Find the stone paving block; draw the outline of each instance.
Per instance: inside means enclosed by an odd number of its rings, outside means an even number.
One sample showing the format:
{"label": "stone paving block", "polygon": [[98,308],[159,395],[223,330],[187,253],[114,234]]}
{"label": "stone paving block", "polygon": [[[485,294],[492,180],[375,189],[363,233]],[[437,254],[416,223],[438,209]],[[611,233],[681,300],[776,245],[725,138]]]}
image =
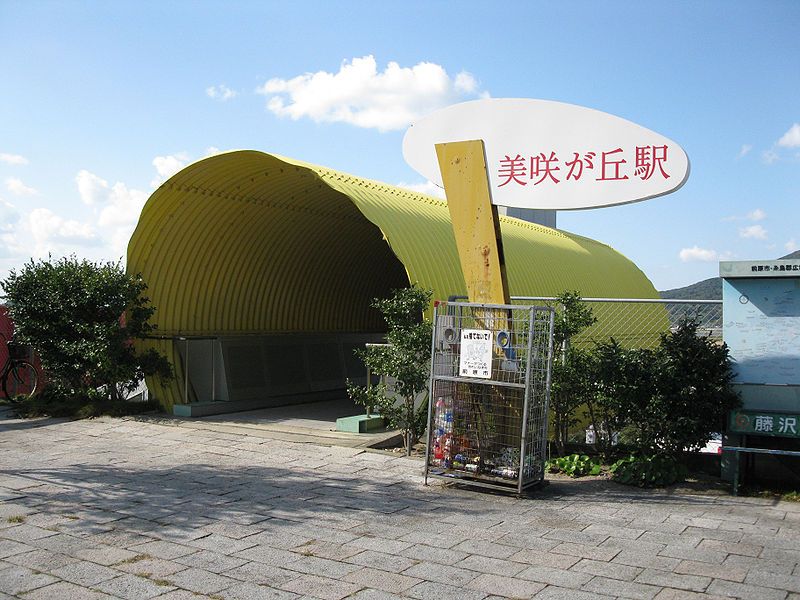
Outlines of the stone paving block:
{"label": "stone paving block", "polygon": [[519,551],[519,548],[482,540],[472,540],[468,539],[454,546],[453,549],[490,558],[503,559],[507,558]]}
{"label": "stone paving block", "polygon": [[508,560],[504,560],[477,555],[471,555],[456,565],[460,568],[464,568],[483,573],[490,573],[498,575],[511,576],[516,575],[529,565]]}
{"label": "stone paving block", "polygon": [[58,581],[56,578],[50,575],[39,573],[25,567],[15,566],[0,569],[0,590],[9,594],[15,595],[20,594],[43,587]]}
{"label": "stone paving block", "polygon": [[722,580],[713,580],[706,591],[711,594],[723,596],[730,596],[747,600],[784,600],[787,594],[786,591],[734,582]]}
{"label": "stone paving block", "polygon": [[788,575],[792,573],[796,564],[794,561],[774,560],[750,557],[739,555],[729,555],[723,563],[721,568],[729,568],[749,570],[756,570],[764,572]]}
{"label": "stone paving block", "polygon": [[[403,556],[418,561],[424,561],[450,565],[457,563],[467,557],[468,553],[458,550],[454,550],[447,548],[442,548],[424,544],[416,544],[399,553]],[[428,538],[429,542],[434,541]]]}
{"label": "stone paving block", "polygon": [[760,555],[761,559],[778,560],[784,562],[792,562],[796,563],[800,562],[800,550],[790,550],[778,548],[766,548],[765,546]]}
{"label": "stone paving block", "polygon": [[291,600],[299,597],[297,594],[290,592],[252,583],[241,583],[230,587],[214,595],[225,600]]}
{"label": "stone paving block", "polygon": [[80,585],[91,587],[101,582],[119,575],[118,571],[98,564],[86,561],[79,561],[52,570],[51,573],[61,579]]}
{"label": "stone paving block", "polygon": [[262,532],[242,539],[243,541],[247,543],[252,547],[258,545],[268,546],[274,548],[288,550],[311,542],[314,538],[307,536],[297,535],[296,533],[278,528],[276,529],[269,529]]}
{"label": "stone paving block", "polygon": [[168,560],[187,555],[198,551],[198,547],[192,547],[162,540],[155,540],[157,541],[148,542],[131,546],[128,549],[138,554],[145,554]]}
{"label": "stone paving block", "polygon": [[667,546],[659,552],[659,555],[674,558],[678,558],[684,560],[691,560],[701,562],[706,562],[716,564],[722,564],[728,554],[720,551],[704,550],[683,546]]}
{"label": "stone paving block", "polygon": [[710,539],[703,539],[697,547],[699,550],[709,550],[717,552],[722,552],[728,554],[736,554],[754,557],[758,557],[761,553],[764,547],[738,542],[740,543]]}
{"label": "stone paving block", "polygon": [[0,539],[0,560],[11,556],[29,552],[37,549],[37,548],[23,543],[12,540]]}
{"label": "stone paving block", "polygon": [[238,567],[224,571],[224,575],[241,581],[265,585],[277,588],[282,584],[298,578],[298,573],[290,570],[257,562],[248,562]]}
{"label": "stone paving block", "polygon": [[615,597],[593,592],[584,592],[573,589],[554,586],[550,585],[534,596],[538,600],[611,600]]}
{"label": "stone paving block", "polygon": [[745,578],[745,584],[756,585],[790,591],[788,592],[800,593],[800,577],[792,575],[783,575],[772,573],[768,573],[751,570]]}
{"label": "stone paving block", "polygon": [[747,573],[747,568],[737,568],[733,566],[724,564],[719,565],[694,561],[684,560],[679,565],[674,568],[674,572],[678,574],[695,575],[717,579],[724,579],[737,582],[743,582]]}
{"label": "stone paving block", "polygon": [[164,577],[163,579],[180,588],[186,589],[190,591],[202,594],[213,594],[227,588],[239,583],[238,580],[223,576],[202,569],[190,568]]}
{"label": "stone paving block", "polygon": [[161,578],[189,568],[185,565],[174,561],[151,557],[144,555],[137,555],[138,560],[131,560],[116,564],[114,568],[120,571],[143,576],[157,578]]}
{"label": "stone paving block", "polygon": [[240,539],[229,538],[219,534],[213,533],[199,538],[186,541],[187,545],[215,552],[227,554],[232,554],[257,545],[257,542],[251,537]]}
{"label": "stone paving block", "polygon": [[602,577],[595,577],[582,587],[586,591],[607,595],[640,600],[649,600],[655,597],[656,594],[661,591],[660,587],[639,583],[623,581]]}
{"label": "stone paving block", "polygon": [[213,533],[225,536],[229,538],[238,539],[257,534],[262,533],[264,529],[255,525],[247,525],[225,520],[216,520],[204,525],[200,529],[209,533]]}
{"label": "stone paving block", "polygon": [[587,558],[600,561],[611,561],[621,550],[617,548],[594,546],[589,546],[581,544],[568,543],[564,543],[552,549],[553,553],[565,554],[582,558]]}
{"label": "stone paving block", "polygon": [[362,568],[358,565],[322,558],[310,556],[300,556],[299,559],[285,565],[286,569],[306,574],[315,575],[336,579],[339,579]]}
{"label": "stone paving block", "polygon": [[121,548],[117,548],[109,546],[98,546],[77,550],[74,555],[76,558],[97,563],[106,566],[114,565],[123,561],[137,557],[138,553]]}
{"label": "stone paving block", "polygon": [[537,582],[510,577],[506,577],[490,574],[482,574],[471,581],[467,586],[468,588],[509,598],[532,598],[546,586]]}
{"label": "stone paving block", "polygon": [[653,532],[649,531],[642,534],[637,541],[642,542],[648,542],[657,544],[661,544],[665,546],[678,546],[697,547],[702,540],[702,537],[689,535],[685,531],[681,534],[676,534],[660,532]]}
{"label": "stone paving block", "polygon": [[[527,531],[524,533],[513,533],[505,535],[497,540],[501,544],[515,547],[519,549],[529,549],[542,551],[546,552],[560,544],[559,540],[552,540],[543,538],[534,532]],[[550,531],[546,529],[542,534]]]}
{"label": "stone paving block", "polygon": [[347,562],[357,565],[374,568],[395,573],[400,573],[420,561],[391,554],[366,550],[346,559]]}
{"label": "stone paving block", "polygon": [[685,590],[680,590],[669,588],[664,588],[656,595],[654,600],[729,600],[729,596],[721,596],[704,593],[698,593]]}
{"label": "stone paving block", "polygon": [[709,529],[689,526],[685,530],[686,535],[702,538],[706,540],[716,540],[736,543],[740,542],[744,534],[740,531],[732,531],[717,529]]}
{"label": "stone paving block", "polygon": [[296,579],[280,585],[281,589],[299,594],[304,596],[308,596],[325,600],[339,600],[353,594],[363,588],[363,586],[347,582],[310,575],[305,575]]}
{"label": "stone paving block", "polygon": [[233,556],[259,562],[265,564],[276,566],[286,566],[290,563],[301,559],[303,555],[282,549],[263,545],[258,545],[236,553]]}
{"label": "stone paving block", "polygon": [[424,581],[405,591],[407,596],[421,600],[481,600],[486,596],[485,592],[474,590],[467,590],[462,588],[429,581]]}
{"label": "stone paving block", "polygon": [[400,553],[413,545],[412,543],[371,536],[362,536],[347,543],[346,546],[358,548],[366,550],[372,550],[390,553]]}
{"label": "stone paving block", "polygon": [[631,540],[639,538],[646,531],[643,529],[632,528],[621,526],[612,526],[601,524],[593,524],[583,530],[582,533],[597,535],[603,535],[606,537],[612,537]]}
{"label": "stone paving block", "polygon": [[[113,600],[113,596],[65,581],[57,581],[59,582],[29,592],[24,595],[25,600]],[[0,594],[0,598],[4,597]]]}
{"label": "stone paving block", "polygon": [[610,537],[605,533],[597,533],[587,532],[585,528],[583,531],[563,530],[554,530],[544,535],[543,538],[565,542],[596,546]]}
{"label": "stone paving block", "polygon": [[69,556],[40,549],[35,549],[30,552],[20,554],[16,554],[5,558],[5,561],[37,571],[47,572],[72,563],[78,562],[78,559]]}
{"label": "stone paving block", "polygon": [[422,579],[403,574],[391,573],[377,569],[366,567],[349,574],[342,578],[345,581],[366,587],[394,593],[395,592],[401,593],[421,582]]}
{"label": "stone paving block", "polygon": [[0,538],[3,538],[24,543],[29,541],[51,536],[56,535],[57,532],[32,525],[24,523],[1,529],[0,530]]}
{"label": "stone paving block", "polygon": [[566,570],[540,566],[531,566],[516,575],[518,578],[531,580],[550,585],[566,588],[572,588],[579,589],[583,585],[589,582],[593,576],[588,574],[577,572],[573,570]]}
{"label": "stone paving block", "polygon": [[703,592],[708,586],[712,579],[711,577],[688,574],[678,574],[652,569],[646,569],[635,578],[634,582],[655,585],[667,588],[673,588],[698,592]]}
{"label": "stone paving block", "polygon": [[174,590],[176,587],[160,585],[152,580],[132,574],[124,574],[117,577],[104,581],[96,585],[96,588],[111,595],[129,600],[146,600],[160,595],[166,592]]}
{"label": "stone paving block", "polygon": [[581,559],[578,563],[571,567],[571,571],[589,574],[589,575],[600,576],[627,581],[633,581],[642,570],[640,567],[624,565],[613,561],[609,562],[604,562],[587,559]]}
{"label": "stone paving block", "polygon": [[432,582],[462,587],[477,577],[479,573],[469,570],[454,566],[443,565],[427,562],[422,562],[407,569],[403,574]]}
{"label": "stone paving block", "polygon": [[566,554],[559,554],[537,550],[523,549],[511,556],[509,560],[533,565],[537,565],[563,569],[567,569],[582,560],[578,557]]}
{"label": "stone paving block", "polygon": [[667,546],[665,544],[651,541],[636,540],[632,540],[621,538],[610,537],[601,543],[599,547],[604,548],[609,548],[634,552],[638,554],[646,554],[653,555],[657,554]]}
{"label": "stone paving block", "polygon": [[245,564],[248,560],[206,550],[200,550],[200,551],[180,557],[174,559],[175,562],[190,567],[200,568],[218,574]]}

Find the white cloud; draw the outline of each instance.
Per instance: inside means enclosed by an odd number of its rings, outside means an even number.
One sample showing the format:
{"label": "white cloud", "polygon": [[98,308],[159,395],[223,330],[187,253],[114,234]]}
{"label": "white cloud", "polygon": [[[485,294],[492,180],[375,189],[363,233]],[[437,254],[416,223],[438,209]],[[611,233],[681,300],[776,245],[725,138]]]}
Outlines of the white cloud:
{"label": "white cloud", "polygon": [[179,171],[191,161],[190,157],[186,152],[181,152],[176,154],[163,156],[157,156],[153,159],[152,163],[158,173],[158,177],[154,178],[151,182],[152,187],[157,187],[170,177]]}
{"label": "white cloud", "polygon": [[0,162],[12,165],[26,165],[29,163],[28,159],[20,155],[5,153],[0,153]]}
{"label": "white cloud", "polygon": [[777,145],[782,147],[791,148],[795,148],[800,147],[800,123],[794,123],[786,133],[778,140]]}
{"label": "white cloud", "polygon": [[709,262],[716,261],[718,257],[718,253],[714,250],[701,248],[696,245],[690,248],[684,248],[680,251],[679,255],[681,262]]}
{"label": "white cloud", "polygon": [[205,89],[206,94],[209,98],[223,102],[230,100],[238,96],[238,92],[235,91],[222,84],[218,86],[211,86]]}
{"label": "white cloud", "polygon": [[110,189],[107,181],[86,170],[80,170],[75,178],[78,189],[79,195],[83,203],[89,205],[102,204],[107,201]]}
{"label": "white cloud", "polygon": [[762,209],[758,208],[747,214],[746,218],[751,221],[758,221],[762,220],[766,217],[766,213]]}
{"label": "white cloud", "polygon": [[19,196],[31,196],[38,194],[37,190],[24,184],[20,179],[14,177],[10,177],[5,180],[6,188],[12,193]]}
{"label": "white cloud", "polygon": [[771,164],[775,162],[779,159],[779,155],[773,150],[767,150],[762,153],[762,159],[765,164]]}
{"label": "white cloud", "polygon": [[473,75],[463,71],[451,78],[443,67],[435,63],[421,62],[412,67],[401,67],[397,62],[389,62],[384,72],[378,72],[375,58],[371,55],[343,61],[337,73],[322,71],[300,75],[290,79],[272,78],[255,91],[267,97],[267,108],[276,115],[297,120],[306,116],[316,122],[343,122],[363,128],[375,128],[382,131],[403,129],[422,116],[434,110],[476,94],[479,86]]}
{"label": "white cloud", "polygon": [[790,253],[797,251],[800,247],[797,243],[794,237],[787,242],[784,245],[785,250]]}
{"label": "white cloud", "polygon": [[0,198],[0,231],[11,231],[20,219],[20,214],[14,205]]}
{"label": "white cloud", "polygon": [[739,234],[741,238],[756,239],[767,240],[767,231],[760,225],[752,225],[740,229]]}
{"label": "white cloud", "polygon": [[444,199],[445,197],[444,189],[429,181],[422,183],[411,183],[401,182],[396,184],[397,187],[407,189],[411,191],[436,197]]}
{"label": "white cloud", "polygon": [[46,208],[36,208],[27,215],[27,226],[39,255],[54,249],[56,243],[84,244],[88,242],[93,244],[96,240],[96,235],[91,225],[73,220],[64,219]]}
{"label": "white cloud", "polygon": [[748,144],[743,144],[738,154],[737,158],[741,158],[747,155],[752,149],[752,145]]}

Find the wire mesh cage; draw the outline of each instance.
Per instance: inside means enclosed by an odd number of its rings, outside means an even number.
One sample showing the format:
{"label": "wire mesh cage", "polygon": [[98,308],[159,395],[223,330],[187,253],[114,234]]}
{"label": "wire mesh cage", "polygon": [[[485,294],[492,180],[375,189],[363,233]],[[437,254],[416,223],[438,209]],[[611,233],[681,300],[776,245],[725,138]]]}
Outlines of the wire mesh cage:
{"label": "wire mesh cage", "polygon": [[547,422],[553,337],[554,309],[543,306],[514,306],[449,302],[439,304],[435,310],[425,476],[454,478],[489,487],[522,490],[543,480],[546,456]]}

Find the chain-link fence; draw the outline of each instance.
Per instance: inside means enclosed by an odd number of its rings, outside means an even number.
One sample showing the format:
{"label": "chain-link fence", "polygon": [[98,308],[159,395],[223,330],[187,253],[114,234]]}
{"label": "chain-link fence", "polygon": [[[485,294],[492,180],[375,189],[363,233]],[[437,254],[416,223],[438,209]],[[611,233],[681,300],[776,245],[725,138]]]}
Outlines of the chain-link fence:
{"label": "chain-link fence", "polygon": [[[581,300],[590,307],[597,322],[571,339],[571,343],[578,346],[587,346],[608,341],[612,338],[622,346],[628,348],[653,348],[657,346],[661,335],[675,329],[683,319],[694,319],[698,324],[698,334],[706,335],[715,340],[722,341],[722,300],[620,299],[598,298],[585,298]],[[560,311],[558,298],[552,297],[512,297],[514,304],[547,304]]]}

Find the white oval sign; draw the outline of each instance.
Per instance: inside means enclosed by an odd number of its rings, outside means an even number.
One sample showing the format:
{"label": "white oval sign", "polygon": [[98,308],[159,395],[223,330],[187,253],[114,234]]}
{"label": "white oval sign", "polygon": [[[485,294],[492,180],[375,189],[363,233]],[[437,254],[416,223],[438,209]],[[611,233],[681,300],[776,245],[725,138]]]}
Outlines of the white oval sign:
{"label": "white oval sign", "polygon": [[434,144],[480,139],[484,141],[492,203],[509,207],[565,210],[594,208],[640,201],[670,193],[681,187],[689,176],[689,160],[683,149],[674,141],[624,119],[589,108],[558,102],[530,99],[487,99],[452,105],[424,117],[409,128],[403,140],[403,157],[415,170],[443,188]]}

